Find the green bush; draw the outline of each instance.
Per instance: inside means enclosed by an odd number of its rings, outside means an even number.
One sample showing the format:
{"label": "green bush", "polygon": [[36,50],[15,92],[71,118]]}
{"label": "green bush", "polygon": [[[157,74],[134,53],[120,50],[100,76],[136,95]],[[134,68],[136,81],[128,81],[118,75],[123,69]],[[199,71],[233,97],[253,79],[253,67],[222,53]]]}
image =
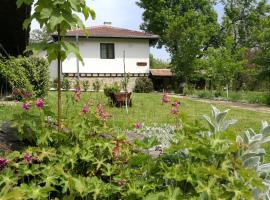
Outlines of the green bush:
{"label": "green bush", "polygon": [[90,84],[88,80],[83,80],[82,83],[83,89],[85,92],[88,91],[88,90],[90,86]]}
{"label": "green bush", "polygon": [[153,85],[153,83],[151,79],[147,77],[141,77],[137,79],[135,83],[135,85],[134,92],[141,93],[148,93],[153,91],[154,90]]}
{"label": "green bush", "polygon": [[118,83],[116,82],[110,86],[106,85],[104,87],[104,92],[105,96],[109,97],[113,94],[121,92],[120,91],[120,87]]}
{"label": "green bush", "polygon": [[48,91],[49,87],[49,66],[48,62],[44,59],[39,57],[20,57],[16,58],[12,57],[9,59],[0,59],[0,73],[2,77],[7,77],[8,82],[11,87],[14,88],[26,90],[29,92],[31,92],[38,97],[42,97],[46,95]]}
{"label": "green bush", "polygon": [[102,82],[98,80],[97,80],[93,82],[93,88],[95,92],[99,92],[101,87],[102,87]]}
{"label": "green bush", "polygon": [[69,79],[68,78],[64,78],[63,82],[62,83],[62,88],[67,91],[69,91],[71,87],[71,83]]}

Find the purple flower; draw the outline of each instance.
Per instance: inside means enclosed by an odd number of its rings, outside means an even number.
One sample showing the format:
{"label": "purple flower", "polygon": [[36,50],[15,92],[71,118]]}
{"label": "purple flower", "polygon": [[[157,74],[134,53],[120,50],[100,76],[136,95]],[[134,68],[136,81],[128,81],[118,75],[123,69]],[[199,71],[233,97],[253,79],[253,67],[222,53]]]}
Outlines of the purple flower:
{"label": "purple flower", "polygon": [[0,157],[0,169],[2,169],[8,164],[8,160],[4,158]]}
{"label": "purple flower", "polygon": [[89,111],[89,107],[86,105],[85,104],[82,110],[82,113],[87,114]]}
{"label": "purple flower", "polygon": [[24,161],[29,162],[33,161],[32,160],[32,156],[30,154],[26,153],[25,155],[24,153]]}
{"label": "purple flower", "polygon": [[22,106],[23,109],[27,111],[28,110],[30,109],[30,103],[29,102],[25,102]]}
{"label": "purple flower", "polygon": [[75,91],[74,97],[76,102],[79,102],[81,99],[81,92],[80,88],[76,88]]}
{"label": "purple flower", "polygon": [[177,108],[181,106],[181,102],[177,101],[173,103],[172,106],[177,107]]}
{"label": "purple flower", "polygon": [[30,98],[32,95],[32,93],[28,92],[27,91],[24,95],[24,98]]}
{"label": "purple flower", "polygon": [[179,110],[177,107],[173,107],[171,110],[171,114],[177,115],[180,111]]}
{"label": "purple flower", "polygon": [[80,93],[81,92],[80,88],[75,88],[75,93]]}
{"label": "purple flower", "polygon": [[37,99],[36,102],[36,107],[40,109],[42,109],[44,106],[44,100],[42,99]]}
{"label": "purple flower", "polygon": [[164,92],[163,95],[162,99],[162,103],[168,103],[169,101],[168,93]]}
{"label": "purple flower", "polygon": [[141,129],[142,128],[142,124],[138,122],[138,123],[135,124],[135,128],[137,129]]}

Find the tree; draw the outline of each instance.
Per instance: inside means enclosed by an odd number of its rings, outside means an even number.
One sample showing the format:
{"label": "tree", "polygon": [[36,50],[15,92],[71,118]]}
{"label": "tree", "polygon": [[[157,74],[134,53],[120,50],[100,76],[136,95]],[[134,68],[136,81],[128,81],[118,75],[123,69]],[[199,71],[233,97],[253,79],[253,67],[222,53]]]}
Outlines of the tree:
{"label": "tree", "polygon": [[255,40],[257,43],[257,48],[254,49],[255,53],[255,58],[254,56],[253,62],[257,65],[257,69],[260,76],[260,78],[262,78],[265,80],[270,81],[270,17],[268,16],[266,16],[261,22],[261,24],[263,28],[263,30],[260,29],[255,32]]}
{"label": "tree", "polygon": [[[204,74],[204,76],[208,83],[209,89],[213,89],[222,90],[225,86],[229,88],[232,88],[233,81],[236,75],[242,71],[243,67],[246,62],[244,59],[239,59],[236,55],[232,54],[232,51],[227,47],[221,47],[219,48],[209,48],[205,54],[205,56],[203,59],[199,59],[197,63],[198,69],[199,72]],[[243,52],[242,50],[238,53]]]}
{"label": "tree", "polygon": [[165,69],[170,67],[170,66],[169,62],[164,61],[160,59],[155,58],[152,53],[151,55],[150,53],[150,68],[153,69]]}
{"label": "tree", "polygon": [[35,29],[30,32],[30,43],[36,43],[47,42],[52,39],[51,35],[48,32],[46,28],[46,27],[41,28],[43,29]]}
{"label": "tree", "polygon": [[79,52],[78,48],[75,43],[68,41],[62,41],[61,37],[66,35],[67,31],[78,27],[86,32],[85,27],[81,19],[79,18],[78,13],[83,13],[86,21],[90,16],[95,19],[95,14],[93,10],[87,6],[85,0],[38,0],[34,2],[34,0],[17,0],[17,6],[20,7],[25,4],[26,5],[31,5],[34,3],[33,8],[33,13],[29,18],[25,20],[23,25],[25,29],[29,28],[30,23],[35,19],[40,25],[41,28],[45,27],[49,34],[57,33],[57,41],[51,44],[45,42],[34,44],[30,47],[34,51],[46,51],[49,62],[58,59],[58,119],[58,127],[60,131],[61,125],[61,79],[60,81],[61,73],[61,62],[66,59],[69,54],[73,52],[79,60],[83,62]]}
{"label": "tree", "polygon": [[267,0],[221,0],[224,6],[224,15],[223,19],[222,28],[223,34],[225,38],[228,36],[232,36],[234,40],[234,49],[245,47],[251,48],[255,45],[252,37],[252,33],[258,29],[260,25],[260,21],[267,13]]}
{"label": "tree", "polygon": [[141,25],[141,29],[160,35],[161,38],[158,45],[160,47],[165,45],[172,58],[172,68],[175,73],[187,81],[194,71],[194,63],[198,57],[202,56],[202,51],[211,46],[214,39],[218,34],[217,14],[213,7],[215,1],[203,0],[159,0],[155,1],[149,0],[141,0],[136,4],[145,10],[143,14],[144,23]]}

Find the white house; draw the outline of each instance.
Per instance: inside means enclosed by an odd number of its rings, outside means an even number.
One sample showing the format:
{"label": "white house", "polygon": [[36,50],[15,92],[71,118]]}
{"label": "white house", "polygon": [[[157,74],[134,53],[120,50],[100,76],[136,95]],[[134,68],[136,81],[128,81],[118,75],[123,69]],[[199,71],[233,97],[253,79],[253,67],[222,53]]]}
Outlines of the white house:
{"label": "white house", "polygon": [[[97,78],[106,84],[110,84],[114,82],[119,82],[123,80],[124,72],[124,62],[125,60],[126,71],[129,75],[129,89],[133,88],[137,77],[148,76],[150,72],[149,53],[150,55],[150,46],[158,42],[159,36],[148,33],[120,28],[117,28],[110,25],[104,25],[98,26],[87,28],[89,34],[87,37],[82,30],[72,30],[68,32],[64,39],[65,40],[70,40],[76,42],[78,37],[78,41],[80,53],[84,61],[84,66],[80,62],[78,66],[77,58],[71,53],[66,60],[62,64],[62,74],[74,81],[76,80],[79,73],[80,81],[87,79],[90,83],[90,86]],[[57,69],[55,61],[51,66],[50,73],[51,79],[56,79]],[[125,59],[123,58],[125,53]]]}

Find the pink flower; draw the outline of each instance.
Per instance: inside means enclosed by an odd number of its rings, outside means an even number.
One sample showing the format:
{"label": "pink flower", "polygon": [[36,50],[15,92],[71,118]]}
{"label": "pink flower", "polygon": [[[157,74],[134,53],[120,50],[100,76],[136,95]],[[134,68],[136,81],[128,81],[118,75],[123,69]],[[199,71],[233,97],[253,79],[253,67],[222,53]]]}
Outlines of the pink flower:
{"label": "pink flower", "polygon": [[177,108],[175,107],[174,107],[171,109],[171,114],[176,115],[181,111]]}
{"label": "pink flower", "polygon": [[25,92],[24,94],[24,98],[28,98],[32,97],[32,93],[29,92]]}
{"label": "pink flower", "polygon": [[37,99],[36,102],[36,107],[40,109],[42,109],[44,106],[44,100],[42,99]]}
{"label": "pink flower", "polygon": [[172,105],[173,107],[177,107],[177,108],[181,106],[181,102],[179,101],[175,101]]}
{"label": "pink flower", "polygon": [[2,157],[0,157],[0,169],[2,169],[8,164],[8,160]]}
{"label": "pink flower", "polygon": [[81,92],[80,88],[76,88],[75,91],[74,97],[76,102],[79,102],[81,99]]}
{"label": "pink flower", "polygon": [[135,124],[135,128],[137,129],[141,129],[142,128],[142,124],[138,122],[138,123]]}
{"label": "pink flower", "polygon": [[162,98],[162,103],[165,104],[169,102],[169,100],[168,93],[164,92]]}
{"label": "pink flower", "polygon": [[24,161],[29,162],[33,161],[32,160],[32,156],[30,154],[26,153],[25,155],[24,153]]}
{"label": "pink flower", "polygon": [[82,113],[87,114],[89,111],[89,107],[86,105],[85,104],[82,110]]}
{"label": "pink flower", "polygon": [[29,102],[25,102],[22,106],[23,109],[27,111],[30,109],[30,103]]}
{"label": "pink flower", "polygon": [[99,119],[102,121],[106,121],[106,120],[111,118],[112,116],[104,110],[104,107],[100,104],[99,104],[96,109],[97,117]]}

